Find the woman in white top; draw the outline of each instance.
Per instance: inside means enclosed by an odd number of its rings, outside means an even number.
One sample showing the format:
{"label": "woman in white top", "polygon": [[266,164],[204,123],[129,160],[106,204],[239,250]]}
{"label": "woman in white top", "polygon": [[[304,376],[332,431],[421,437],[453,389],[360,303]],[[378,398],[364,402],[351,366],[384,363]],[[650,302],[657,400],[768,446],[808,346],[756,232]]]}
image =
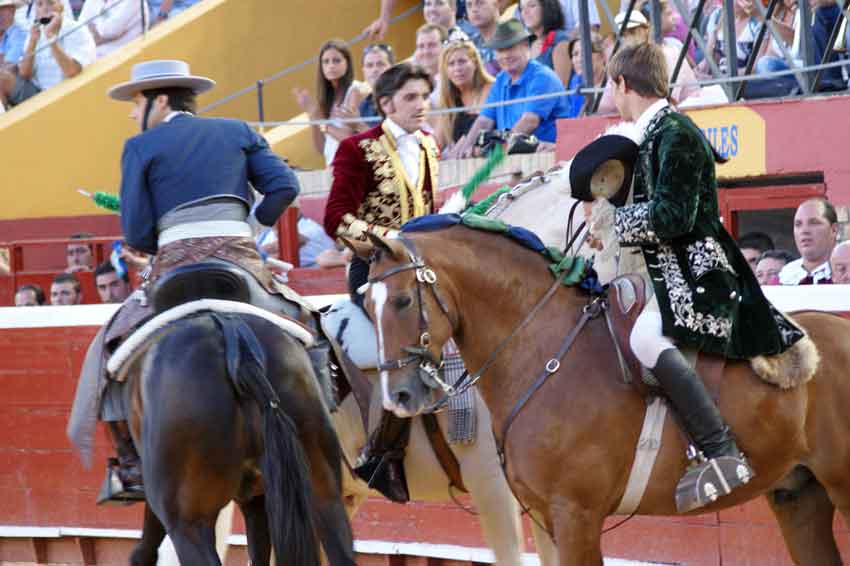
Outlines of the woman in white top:
{"label": "woman in white top", "polygon": [[[88,22],[88,26],[97,46],[97,59],[114,51],[142,34],[144,30],[143,26],[149,26],[148,2],[139,2],[135,0],[86,0],[79,18],[79,22]],[[93,20],[88,21],[95,16],[99,16]]]}
{"label": "woman in white top", "polygon": [[[299,105],[308,115],[311,120],[331,119],[355,115],[360,102],[370,93],[368,85],[353,79],[354,72],[350,50],[341,40],[330,40],[320,47],[319,64],[317,76],[317,87],[318,101],[314,100],[307,90],[295,88],[293,92]],[[324,126],[312,126],[312,138],[317,151],[323,154],[327,166],[331,165],[340,141],[354,133],[353,124],[340,122],[335,122]]]}

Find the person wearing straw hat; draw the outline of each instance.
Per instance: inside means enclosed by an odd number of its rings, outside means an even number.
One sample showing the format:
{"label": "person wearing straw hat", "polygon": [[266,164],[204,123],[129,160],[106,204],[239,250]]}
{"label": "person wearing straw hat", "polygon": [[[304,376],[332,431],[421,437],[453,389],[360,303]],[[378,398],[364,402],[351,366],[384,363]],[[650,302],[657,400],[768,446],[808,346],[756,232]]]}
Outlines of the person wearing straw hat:
{"label": "person wearing straw hat", "polygon": [[[122,491],[103,490],[101,499],[138,499],[143,491],[138,457],[129,432],[122,384],[104,377],[104,354],[130,333],[130,329],[150,312],[144,290],[160,276],[177,267],[213,258],[233,263],[252,275],[268,292],[282,294],[290,304],[291,315],[309,323],[312,313],[295,293],[276,282],[260,257],[254,239],[254,230],[272,226],[299,192],[298,180],[290,168],[269,147],[265,140],[241,120],[196,117],[196,96],[214,88],[214,80],[191,74],[188,63],[176,60],[154,60],[134,65],[130,80],[108,89],[110,99],[132,103],[129,117],[137,123],[140,133],[127,140],[123,150],[120,201],[121,223],[127,246],[154,256],[152,268],[141,292],[133,293],[94,340],[84,362],[68,433],[86,458],[94,428],[94,415],[109,423],[109,428],[119,457],[117,469],[112,466],[107,484],[115,473],[123,485]],[[321,346],[309,352],[318,372],[326,371],[328,348]],[[265,196],[254,208],[254,189]]]}
{"label": "person wearing straw hat", "polygon": [[27,37],[27,31],[15,23],[15,14],[17,7],[22,5],[21,0],[0,0],[0,66],[12,72],[16,72],[17,64],[22,56]]}

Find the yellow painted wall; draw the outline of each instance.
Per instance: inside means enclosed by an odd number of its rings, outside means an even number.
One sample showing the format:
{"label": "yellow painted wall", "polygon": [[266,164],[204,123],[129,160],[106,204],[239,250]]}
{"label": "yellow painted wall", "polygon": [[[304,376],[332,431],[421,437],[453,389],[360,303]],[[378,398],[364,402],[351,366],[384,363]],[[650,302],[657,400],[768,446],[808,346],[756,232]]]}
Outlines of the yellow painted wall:
{"label": "yellow painted wall", "polygon": [[[132,64],[146,59],[177,58],[189,61],[194,72],[217,79],[218,87],[199,99],[202,107],[252,84],[258,79],[315,56],[322,41],[334,37],[352,39],[378,14],[379,0],[204,0],[194,8],[160,26],[121,50],[85,69],[81,75],[50,90],[0,116],[0,220],[104,213],[74,191],[79,187],[117,192],[120,179],[120,157],[124,140],[136,133],[135,123],[128,119],[129,105],[112,101],[104,95],[109,86],[128,79]],[[316,65],[310,65],[265,87],[266,120],[285,120],[300,113],[290,91],[296,86],[315,87]],[[401,56],[413,52],[414,31],[422,22],[420,12],[393,26],[386,39]],[[257,120],[256,95],[248,94],[215,110],[211,115]],[[289,162],[302,167],[321,166],[321,157],[313,151],[308,132],[287,145],[293,152]],[[397,1],[399,13],[419,3],[415,0]],[[357,70],[365,41],[353,48]]]}

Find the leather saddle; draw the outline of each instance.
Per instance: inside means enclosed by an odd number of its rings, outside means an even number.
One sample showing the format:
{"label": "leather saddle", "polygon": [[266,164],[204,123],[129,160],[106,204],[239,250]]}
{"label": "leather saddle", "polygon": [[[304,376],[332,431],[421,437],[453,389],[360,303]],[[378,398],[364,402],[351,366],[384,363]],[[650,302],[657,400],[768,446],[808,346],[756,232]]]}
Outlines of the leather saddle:
{"label": "leather saddle", "polygon": [[[609,284],[608,299],[609,308],[606,314],[623,365],[626,380],[630,382],[643,393],[648,387],[652,389],[659,387],[653,376],[648,375],[648,368],[644,368],[633,353],[630,346],[630,335],[636,320],[646,305],[646,284],[644,278],[635,274],[626,274],[615,279]],[[717,401],[726,360],[720,356],[699,351],[696,362],[696,370],[705,383],[712,396]]]}
{"label": "leather saddle", "polygon": [[253,275],[233,263],[212,258],[200,263],[177,267],[158,278],[150,294],[152,304],[156,313],[160,313],[189,301],[201,299],[218,299],[244,302],[271,312],[284,315],[305,323],[300,306],[287,300],[281,295],[269,293]]}

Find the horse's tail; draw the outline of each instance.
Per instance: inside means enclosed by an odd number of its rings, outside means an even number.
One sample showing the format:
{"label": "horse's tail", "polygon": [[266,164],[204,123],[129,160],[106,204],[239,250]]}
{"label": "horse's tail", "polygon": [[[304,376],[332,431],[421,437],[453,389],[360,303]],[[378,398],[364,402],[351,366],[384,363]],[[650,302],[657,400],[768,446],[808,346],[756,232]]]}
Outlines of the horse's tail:
{"label": "horse's tail", "polygon": [[265,352],[253,330],[241,316],[213,313],[213,317],[223,332],[227,370],[239,395],[256,401],[263,415],[265,447],[261,462],[261,468],[266,496],[265,504],[274,551],[279,560],[285,559],[287,563],[296,566],[318,566],[320,562],[313,511],[309,465],[298,437],[295,422],[283,411],[278,394],[268,378]]}

